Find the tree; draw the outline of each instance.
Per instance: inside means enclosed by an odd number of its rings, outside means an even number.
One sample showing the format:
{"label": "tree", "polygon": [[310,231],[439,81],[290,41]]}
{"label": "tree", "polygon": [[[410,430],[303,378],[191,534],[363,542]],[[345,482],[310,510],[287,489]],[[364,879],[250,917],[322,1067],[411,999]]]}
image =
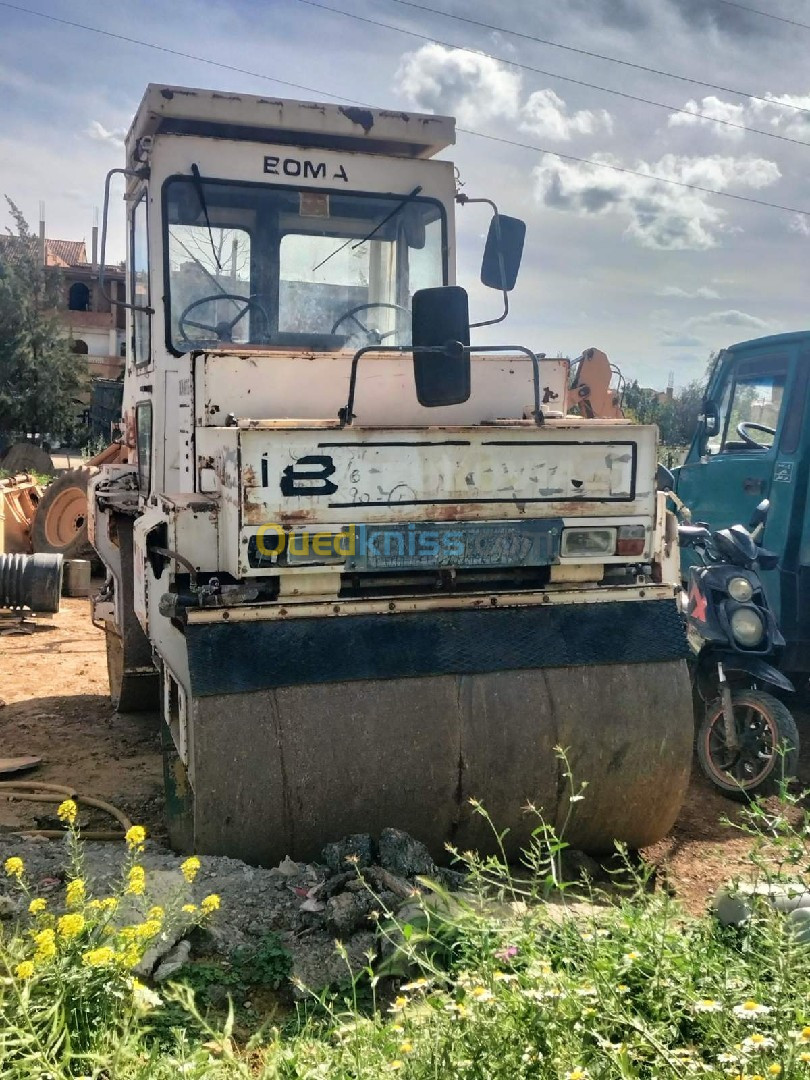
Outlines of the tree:
{"label": "tree", "polygon": [[38,243],[17,206],[6,196],[16,229],[0,237],[0,436],[31,436],[41,441],[46,434],[63,435],[75,422],[78,396],[87,382],[86,360],[73,352],[55,313],[58,303],[58,272],[41,266]]}
{"label": "tree", "polygon": [[639,423],[658,425],[661,444],[665,446],[678,447],[689,445],[695,430],[703,399],[705,384],[703,380],[696,380],[667,397],[653,390],[640,387],[635,379],[626,386],[623,401],[624,412]]}

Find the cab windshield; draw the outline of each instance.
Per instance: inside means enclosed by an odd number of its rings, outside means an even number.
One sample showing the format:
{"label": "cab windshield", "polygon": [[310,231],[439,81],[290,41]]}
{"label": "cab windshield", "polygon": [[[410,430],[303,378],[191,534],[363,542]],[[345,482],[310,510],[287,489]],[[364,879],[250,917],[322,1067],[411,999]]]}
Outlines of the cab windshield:
{"label": "cab windshield", "polygon": [[168,258],[168,337],[177,352],[233,344],[331,350],[375,344],[406,345],[410,344],[410,300],[416,290],[445,284],[446,249],[443,208],[437,201],[406,192],[399,195],[367,195],[313,191],[217,181],[192,176],[170,179],[165,188],[166,247]]}

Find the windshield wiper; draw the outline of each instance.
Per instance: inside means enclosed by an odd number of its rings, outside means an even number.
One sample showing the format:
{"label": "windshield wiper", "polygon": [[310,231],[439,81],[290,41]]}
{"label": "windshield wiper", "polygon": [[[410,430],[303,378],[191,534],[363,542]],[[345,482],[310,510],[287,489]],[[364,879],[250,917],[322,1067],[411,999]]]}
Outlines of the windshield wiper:
{"label": "windshield wiper", "polygon": [[202,179],[198,165],[192,162],[191,171],[195,188],[204,216],[209,236],[212,251],[216,265],[218,271],[222,272],[222,267],[213,237]]}
{"label": "windshield wiper", "polygon": [[[394,217],[411,201],[422,191],[422,186],[418,185],[409,194],[405,196],[399,204],[377,223],[367,235],[352,245],[352,250],[355,250],[374,237],[377,232]],[[311,274],[315,272],[332,258],[352,243],[352,238],[349,238],[320,262],[312,268]]]}

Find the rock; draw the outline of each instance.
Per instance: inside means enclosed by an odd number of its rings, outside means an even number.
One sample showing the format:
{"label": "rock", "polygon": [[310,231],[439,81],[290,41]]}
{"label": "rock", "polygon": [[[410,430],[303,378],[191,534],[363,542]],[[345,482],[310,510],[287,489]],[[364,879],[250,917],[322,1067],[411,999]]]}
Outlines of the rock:
{"label": "rock", "polygon": [[598,861],[584,852],[576,849],[566,849],[561,856],[563,878],[569,881],[578,882],[584,879],[594,881],[602,880],[605,876],[604,870]]}
{"label": "rock", "polygon": [[434,878],[437,883],[450,891],[457,891],[463,889],[467,883],[467,874],[462,872],[447,868],[438,868]]}
{"label": "rock", "polygon": [[4,894],[0,894],[0,919],[10,919],[16,917],[19,911],[19,906],[13,897]]}
{"label": "rock", "polygon": [[318,889],[317,895],[322,899],[326,899],[338,892],[340,892],[347,888],[363,887],[363,881],[354,870],[350,872],[340,873],[328,878]]}
{"label": "rock", "polygon": [[322,860],[334,873],[347,870],[347,860],[351,859],[351,864],[359,868],[369,866],[374,860],[374,847],[372,837],[368,834],[353,834],[340,841],[328,844],[322,851]]}
{"label": "rock", "polygon": [[325,918],[327,927],[341,938],[349,937],[355,929],[366,923],[369,914],[377,905],[377,900],[370,892],[362,893],[344,892],[329,899],[326,904]]}
{"label": "rock", "polygon": [[374,931],[360,932],[343,946],[347,956],[341,955],[332,939],[320,939],[309,937],[286,943],[292,955],[292,978],[295,998],[307,998],[313,993],[317,995],[325,988],[344,985],[369,964],[368,953],[376,954],[376,944]]}
{"label": "rock", "polygon": [[810,907],[799,907],[789,912],[787,916],[787,924],[789,930],[798,944],[806,945],[810,945]]}
{"label": "rock", "polygon": [[366,875],[379,890],[386,890],[393,893],[402,899],[408,899],[418,890],[407,881],[393,873],[381,867],[370,867]]}
{"label": "rock", "polygon": [[188,962],[192,946],[188,940],[182,940],[173,947],[156,969],[152,977],[155,983],[159,983],[165,981],[175,974]]}
{"label": "rock", "polygon": [[388,828],[381,833],[379,844],[379,862],[383,868],[402,878],[411,878],[417,875],[434,875],[437,869],[425,845],[400,829]]}
{"label": "rock", "polygon": [[300,868],[298,863],[294,861],[287,855],[285,859],[271,872],[277,875],[284,877],[294,877],[300,875]]}

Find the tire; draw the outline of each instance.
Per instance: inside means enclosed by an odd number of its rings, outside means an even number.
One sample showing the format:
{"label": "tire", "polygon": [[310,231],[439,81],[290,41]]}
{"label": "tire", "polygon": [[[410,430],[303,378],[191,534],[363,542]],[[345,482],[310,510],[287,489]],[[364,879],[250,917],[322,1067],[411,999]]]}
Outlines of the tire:
{"label": "tire", "polygon": [[87,525],[88,505],[88,483],[98,470],[89,466],[66,471],[55,479],[45,490],[40,500],[31,528],[33,552],[62,554],[66,560],[94,554],[94,550],[88,539]]}
{"label": "tire", "polygon": [[741,741],[741,750],[730,759],[725,749],[722,706],[719,699],[709,706],[697,737],[697,755],[702,770],[715,787],[730,798],[742,801],[777,793],[781,780],[794,777],[799,755],[799,734],[794,720],[787,707],[770,694],[755,690],[735,690],[732,695],[737,731]]}

